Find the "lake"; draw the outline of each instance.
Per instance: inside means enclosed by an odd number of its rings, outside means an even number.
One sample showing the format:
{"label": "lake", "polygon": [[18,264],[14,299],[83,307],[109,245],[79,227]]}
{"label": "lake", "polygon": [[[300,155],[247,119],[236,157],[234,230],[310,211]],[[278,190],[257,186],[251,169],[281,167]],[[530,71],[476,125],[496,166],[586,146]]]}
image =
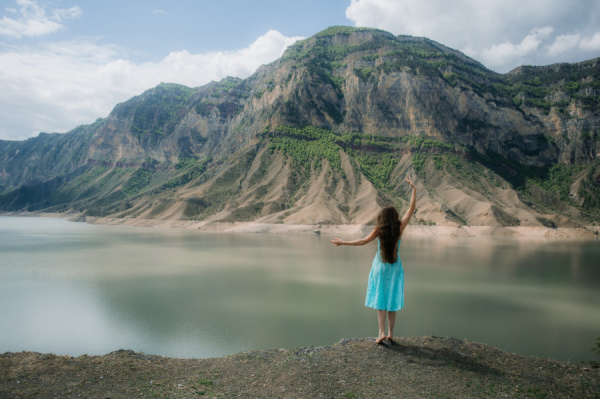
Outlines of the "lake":
{"label": "lake", "polygon": [[[198,232],[190,230],[91,225],[69,222],[63,219],[0,217],[0,352],[22,350],[71,355],[100,355],[122,348],[173,357],[213,357],[251,350],[331,345],[343,338],[377,336],[376,310],[364,307],[367,278],[376,248],[375,242],[363,247],[335,247],[327,242],[333,237],[290,235]],[[411,238],[409,226],[399,250],[405,271],[405,308],[398,313],[396,336],[451,336],[485,343],[511,352],[576,362],[595,358],[590,350],[600,333],[600,241],[546,241],[497,237],[477,238]]]}

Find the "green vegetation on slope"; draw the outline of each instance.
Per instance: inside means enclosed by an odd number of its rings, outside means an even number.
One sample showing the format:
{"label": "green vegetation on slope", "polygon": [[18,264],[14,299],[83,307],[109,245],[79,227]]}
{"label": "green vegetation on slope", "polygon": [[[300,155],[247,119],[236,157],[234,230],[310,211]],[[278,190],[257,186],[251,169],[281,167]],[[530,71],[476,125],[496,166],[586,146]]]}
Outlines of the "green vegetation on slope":
{"label": "green vegetation on slope", "polygon": [[[533,202],[543,209],[554,212],[558,199],[563,203],[579,209],[584,215],[592,220],[598,220],[600,216],[598,208],[600,204],[600,161],[584,165],[571,165],[557,164],[541,167],[524,165],[511,161],[499,154],[490,152],[483,154],[474,151],[470,151],[473,161],[496,173],[509,183],[513,188],[517,190],[526,202]],[[572,194],[572,186],[577,180],[581,181],[578,191]]]}
{"label": "green vegetation on slope", "polygon": [[388,33],[387,32],[372,28],[360,27],[355,27],[339,25],[335,25],[337,26],[332,26],[325,29],[321,31],[313,36],[320,37],[328,37],[338,35],[349,35],[356,32],[367,32],[367,31]]}
{"label": "green vegetation on slope", "polygon": [[198,160],[194,158],[185,158],[181,157],[176,165],[176,169],[184,172],[170,179],[159,188],[162,190],[171,189],[186,184],[200,176],[206,169],[207,164],[213,159],[208,157]]}
{"label": "green vegetation on slope", "polygon": [[594,162],[589,168],[585,178],[581,179],[581,185],[578,194],[583,201],[582,206],[597,216],[600,215],[600,162]]}
{"label": "green vegetation on slope", "polygon": [[[312,168],[319,170],[326,159],[334,171],[341,172],[341,166],[340,151],[344,151],[353,159],[367,179],[373,183],[377,188],[385,192],[393,190],[393,185],[390,181],[391,174],[403,154],[414,151],[413,160],[422,158],[422,162],[415,162],[415,169],[419,174],[426,158],[429,154],[450,153],[456,152],[454,146],[434,139],[411,136],[395,138],[355,133],[347,134],[337,134],[332,131],[311,126],[297,128],[281,126],[272,131],[268,131],[263,134],[263,140],[268,141],[270,151],[278,150],[289,157],[295,169],[308,175]],[[462,148],[458,150],[464,152]]]}
{"label": "green vegetation on slope", "polygon": [[395,41],[393,35],[382,31],[373,30],[373,39],[354,45],[333,45],[329,44],[328,36],[315,36],[315,42],[313,43],[311,38],[299,41],[289,47],[282,57],[283,61],[293,60],[302,62],[312,60],[314,64],[331,68],[331,62],[342,60],[350,54],[359,51],[376,50],[386,45],[394,45]]}
{"label": "green vegetation on slope", "polygon": [[173,132],[174,128],[185,114],[189,105],[189,101],[191,97],[195,92],[194,90],[182,85],[161,83],[160,85],[125,103],[121,104],[115,108],[114,113],[118,116],[124,118],[133,117],[131,128],[132,132],[139,136],[143,136],[148,134],[156,136],[167,135]]}
{"label": "green vegetation on slope", "polygon": [[143,168],[139,168],[134,172],[121,189],[125,197],[129,197],[133,195],[137,194],[145,188],[150,182],[154,172],[147,170]]}
{"label": "green vegetation on slope", "polygon": [[347,150],[348,154],[352,156],[357,161],[360,166],[361,170],[367,179],[373,183],[374,185],[382,190],[388,191],[393,189],[390,179],[391,174],[398,162],[398,157],[393,154],[386,153],[375,155],[353,150]]}
{"label": "green vegetation on slope", "polygon": [[[504,94],[514,99],[518,103],[529,106],[533,106],[547,110],[554,105],[564,109],[569,101],[560,101],[554,102],[548,101],[545,97],[558,92],[562,92],[579,102],[585,110],[600,111],[599,97],[595,95],[585,95],[585,89],[600,90],[600,65],[592,60],[578,64],[561,64],[544,67],[536,67],[526,66],[520,67],[518,73],[512,73],[506,76],[507,85],[496,84],[496,87]],[[522,94],[523,100],[514,97],[518,94]]]}
{"label": "green vegetation on slope", "polygon": [[308,173],[313,166],[319,170],[322,159],[327,159],[333,169],[338,170],[342,167],[339,152],[340,147],[335,142],[339,136],[330,131],[310,126],[301,129],[282,126],[276,129],[272,132],[266,133],[269,138],[269,149],[271,152],[276,149],[282,151],[284,154],[289,155],[295,168],[300,169]]}

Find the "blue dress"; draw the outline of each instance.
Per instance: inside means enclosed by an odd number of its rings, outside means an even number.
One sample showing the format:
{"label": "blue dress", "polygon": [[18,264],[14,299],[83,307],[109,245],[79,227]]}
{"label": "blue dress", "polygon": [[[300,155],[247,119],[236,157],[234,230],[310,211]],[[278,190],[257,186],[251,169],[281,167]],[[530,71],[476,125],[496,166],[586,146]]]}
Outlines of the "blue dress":
{"label": "blue dress", "polygon": [[[398,255],[395,263],[391,264],[382,261],[380,243],[378,238],[378,250],[374,258],[369,276],[365,306],[381,310],[392,311],[396,311],[400,309],[404,306],[404,274],[402,264]],[[398,251],[399,253],[400,239],[398,245]]]}

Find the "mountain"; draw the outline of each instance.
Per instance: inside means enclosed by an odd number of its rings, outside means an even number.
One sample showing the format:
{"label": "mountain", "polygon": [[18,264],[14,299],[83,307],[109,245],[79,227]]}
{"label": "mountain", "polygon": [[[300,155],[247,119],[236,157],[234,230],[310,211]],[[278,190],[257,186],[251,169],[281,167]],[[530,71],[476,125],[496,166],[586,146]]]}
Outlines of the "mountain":
{"label": "mountain", "polygon": [[306,224],[371,223],[382,204],[406,207],[409,191],[404,179],[408,174],[417,176],[418,200],[414,223],[443,225],[578,226],[600,222],[600,59],[539,67],[523,66],[501,75],[455,50],[423,37],[396,36],[381,30],[335,26],[290,46],[279,60],[261,67],[247,79],[228,78],[196,88],[164,83],[115,107],[108,117],[64,134],[45,134],[23,141],[0,141],[0,211],[84,212],[89,216]]}

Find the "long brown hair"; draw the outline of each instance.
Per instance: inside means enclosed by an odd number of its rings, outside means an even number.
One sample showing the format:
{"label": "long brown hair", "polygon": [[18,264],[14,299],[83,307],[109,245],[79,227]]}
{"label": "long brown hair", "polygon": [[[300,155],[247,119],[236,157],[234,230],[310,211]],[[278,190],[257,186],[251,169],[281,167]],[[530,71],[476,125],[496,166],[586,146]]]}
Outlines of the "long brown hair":
{"label": "long brown hair", "polygon": [[401,222],[397,211],[394,206],[389,206],[381,209],[381,210],[377,218],[377,223],[376,227],[379,231],[378,232],[381,248],[381,254],[382,260],[386,263],[395,263],[397,260],[397,247],[399,239],[401,235]]}

